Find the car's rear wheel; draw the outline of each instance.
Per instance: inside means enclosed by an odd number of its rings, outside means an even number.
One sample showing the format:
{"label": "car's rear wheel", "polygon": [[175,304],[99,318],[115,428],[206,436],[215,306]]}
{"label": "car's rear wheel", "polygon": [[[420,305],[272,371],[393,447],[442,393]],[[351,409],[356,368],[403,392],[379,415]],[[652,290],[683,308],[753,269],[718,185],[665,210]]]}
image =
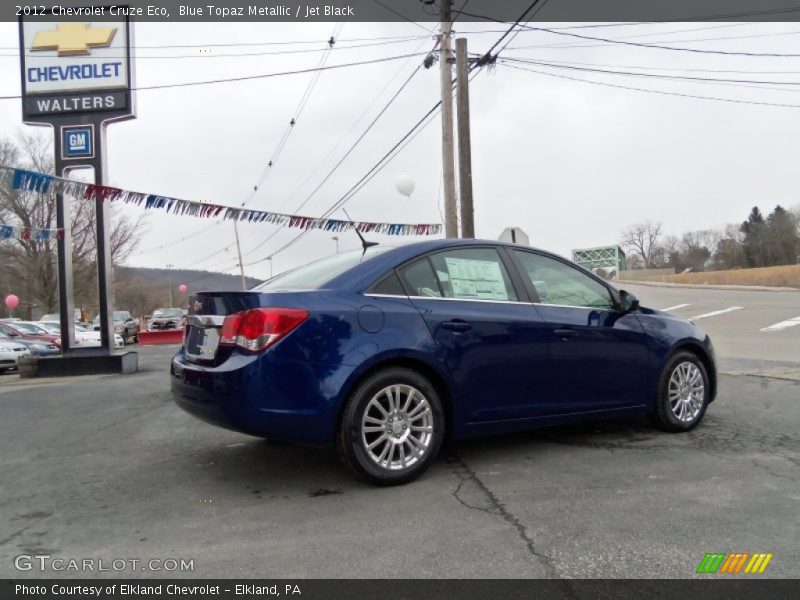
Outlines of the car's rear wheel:
{"label": "car's rear wheel", "polygon": [[688,431],[697,426],[704,416],[710,396],[710,386],[707,371],[702,361],[694,353],[686,351],[678,351],[666,364],[660,379],[653,420],[656,426],[666,431],[675,432]]}
{"label": "car's rear wheel", "polygon": [[359,384],[348,400],[337,435],[337,451],[344,464],[364,479],[380,485],[396,485],[409,482],[421,475],[435,458],[442,444],[445,423],[441,400],[436,390],[427,379],[415,371],[404,368],[387,368],[372,375]]}

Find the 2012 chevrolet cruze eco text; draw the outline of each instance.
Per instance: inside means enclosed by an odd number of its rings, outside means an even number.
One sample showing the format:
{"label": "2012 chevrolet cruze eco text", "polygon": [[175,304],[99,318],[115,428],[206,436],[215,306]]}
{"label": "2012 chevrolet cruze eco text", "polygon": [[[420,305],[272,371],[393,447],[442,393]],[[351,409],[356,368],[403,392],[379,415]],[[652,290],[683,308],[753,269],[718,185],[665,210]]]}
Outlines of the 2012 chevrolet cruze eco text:
{"label": "2012 chevrolet cruze eco text", "polygon": [[179,406],[207,422],[265,438],[334,446],[345,465],[369,481],[385,485],[405,483],[419,476],[435,458],[445,438],[460,439],[585,420],[646,413],[660,429],[677,432],[690,430],[699,423],[716,392],[716,367],[710,338],[692,323],[663,312],[641,307],[635,297],[559,256],[524,246],[477,240],[436,240],[389,248],[377,247],[338,254],[273,278],[250,291],[198,293],[192,297],[183,346],[171,362],[172,392]]}

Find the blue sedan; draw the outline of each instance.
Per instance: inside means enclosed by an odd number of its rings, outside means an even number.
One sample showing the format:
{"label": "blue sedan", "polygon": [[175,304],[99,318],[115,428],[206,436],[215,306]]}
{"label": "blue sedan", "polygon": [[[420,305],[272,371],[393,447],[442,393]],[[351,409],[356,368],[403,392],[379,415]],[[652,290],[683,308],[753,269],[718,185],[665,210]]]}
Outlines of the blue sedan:
{"label": "blue sedan", "polygon": [[671,433],[690,430],[699,423],[716,393],[716,369],[710,337],[691,322],[641,306],[633,294],[615,289],[602,279],[559,256],[525,246],[478,240],[435,240],[389,248],[379,246],[335,255],[280,275],[249,291],[203,292],[193,295],[185,332],[185,343],[171,363],[172,392],[178,405],[205,421],[252,435],[295,442],[333,445],[346,466],[370,482],[387,485],[406,483],[421,475],[435,458],[444,440],[489,435],[585,420],[648,414],[656,426]]}

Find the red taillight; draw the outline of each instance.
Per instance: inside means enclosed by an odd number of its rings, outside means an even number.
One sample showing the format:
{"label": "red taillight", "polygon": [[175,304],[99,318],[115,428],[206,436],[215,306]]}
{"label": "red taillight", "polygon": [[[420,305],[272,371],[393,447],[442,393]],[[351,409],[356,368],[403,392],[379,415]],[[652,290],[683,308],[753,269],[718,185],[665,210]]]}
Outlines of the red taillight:
{"label": "red taillight", "polygon": [[223,323],[220,341],[220,345],[236,346],[251,352],[260,352],[284,337],[308,318],[309,314],[306,310],[286,308],[256,308],[226,316]]}

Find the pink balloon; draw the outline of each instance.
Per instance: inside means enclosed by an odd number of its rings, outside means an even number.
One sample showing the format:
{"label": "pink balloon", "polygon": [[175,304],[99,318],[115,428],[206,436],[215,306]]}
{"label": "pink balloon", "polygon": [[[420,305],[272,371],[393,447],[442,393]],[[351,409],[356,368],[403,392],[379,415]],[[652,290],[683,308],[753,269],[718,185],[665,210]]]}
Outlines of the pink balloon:
{"label": "pink balloon", "polygon": [[10,294],[6,296],[5,301],[6,306],[11,310],[13,310],[18,306],[19,302],[19,298],[14,294]]}
{"label": "pink balloon", "polygon": [[180,293],[185,294],[188,290],[188,286],[185,284],[180,284],[179,288]]}

